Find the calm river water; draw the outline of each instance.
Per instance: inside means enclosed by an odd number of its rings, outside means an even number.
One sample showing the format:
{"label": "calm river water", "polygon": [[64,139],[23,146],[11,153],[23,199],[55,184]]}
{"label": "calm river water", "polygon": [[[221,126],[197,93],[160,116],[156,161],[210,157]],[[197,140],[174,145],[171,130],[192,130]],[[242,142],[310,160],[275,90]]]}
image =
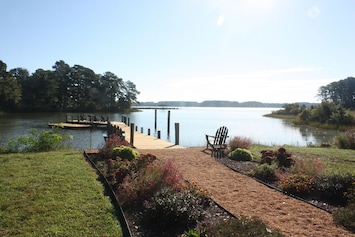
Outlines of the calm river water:
{"label": "calm river water", "polygon": [[[205,134],[214,135],[215,131],[221,126],[227,126],[229,130],[229,134],[230,138],[237,136],[244,136],[250,138],[255,142],[267,145],[285,145],[306,146],[307,143],[318,144],[325,142],[331,142],[333,137],[338,133],[334,131],[295,126],[288,120],[263,117],[262,115],[267,114],[280,108],[220,108],[183,107],[175,109],[167,110],[157,110],[157,129],[155,130],[155,109],[144,109],[140,112],[125,114],[135,126],[137,126],[139,132],[143,127],[143,133],[147,133],[150,128],[152,136],[156,136],[158,129],[161,133],[161,139],[175,143],[175,137],[174,124],[179,122],[180,132],[180,145],[189,147],[205,145]],[[33,128],[40,130],[48,129],[47,122],[64,122],[66,118],[66,113],[47,113],[25,114],[10,114],[0,115],[0,145],[6,145],[9,138],[16,137],[28,134],[28,129]],[[106,132],[102,130],[61,130],[65,134],[71,134],[74,138],[71,142],[72,148],[81,150],[91,148],[100,148],[103,144],[103,136]],[[122,114],[115,113],[113,114],[102,114],[106,117],[108,115],[111,121],[122,121]],[[168,111],[170,111],[170,134],[168,134]]]}

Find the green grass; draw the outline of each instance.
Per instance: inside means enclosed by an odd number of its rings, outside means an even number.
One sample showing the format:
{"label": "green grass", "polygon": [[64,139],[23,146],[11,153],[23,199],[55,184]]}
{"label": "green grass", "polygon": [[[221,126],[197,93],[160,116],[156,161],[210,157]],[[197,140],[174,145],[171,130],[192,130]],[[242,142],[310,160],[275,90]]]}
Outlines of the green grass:
{"label": "green grass", "polygon": [[115,211],[108,197],[104,195],[104,189],[101,183],[97,180],[97,176],[84,158],[81,152],[75,151],[59,151],[55,152],[0,155],[0,236],[122,236],[121,228],[115,216]]}
{"label": "green grass", "polygon": [[[299,147],[289,146],[285,145],[284,148],[292,153],[292,156],[306,159],[311,158],[315,158],[321,161],[325,166],[324,172],[328,174],[342,174],[346,173],[355,174],[355,150],[344,149],[340,149],[332,147],[331,148],[309,147]],[[260,151],[267,149],[273,150],[277,150],[280,146],[266,146],[258,144],[254,144],[250,149],[253,155],[254,159],[258,160],[261,156]]]}

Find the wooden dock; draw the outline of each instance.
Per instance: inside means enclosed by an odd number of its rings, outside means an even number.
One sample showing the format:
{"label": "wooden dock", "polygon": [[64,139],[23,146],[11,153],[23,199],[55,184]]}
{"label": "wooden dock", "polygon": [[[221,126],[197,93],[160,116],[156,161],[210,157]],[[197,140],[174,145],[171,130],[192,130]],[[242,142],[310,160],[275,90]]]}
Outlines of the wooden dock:
{"label": "wooden dock", "polygon": [[[134,130],[134,135],[133,133],[134,139],[133,146],[138,149],[175,149],[186,148],[179,145],[176,145],[173,143],[159,139],[155,137],[148,135],[135,131]],[[125,140],[129,141],[130,143],[130,138],[131,128],[124,123],[122,122],[111,122],[112,125],[117,126],[123,130],[125,134]]]}

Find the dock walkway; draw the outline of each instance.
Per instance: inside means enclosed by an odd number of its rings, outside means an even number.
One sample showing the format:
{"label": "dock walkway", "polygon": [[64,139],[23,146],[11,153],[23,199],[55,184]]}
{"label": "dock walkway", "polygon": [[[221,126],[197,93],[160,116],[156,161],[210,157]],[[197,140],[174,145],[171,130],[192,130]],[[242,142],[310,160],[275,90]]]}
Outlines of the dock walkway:
{"label": "dock walkway", "polygon": [[[159,139],[155,137],[148,135],[135,131],[134,132],[134,137],[133,146],[138,149],[176,149],[185,148],[185,147],[178,145],[176,145],[173,143]],[[112,121],[111,124],[120,128],[125,132],[125,140],[130,141],[130,127],[125,124],[126,123],[120,122],[116,122]]]}

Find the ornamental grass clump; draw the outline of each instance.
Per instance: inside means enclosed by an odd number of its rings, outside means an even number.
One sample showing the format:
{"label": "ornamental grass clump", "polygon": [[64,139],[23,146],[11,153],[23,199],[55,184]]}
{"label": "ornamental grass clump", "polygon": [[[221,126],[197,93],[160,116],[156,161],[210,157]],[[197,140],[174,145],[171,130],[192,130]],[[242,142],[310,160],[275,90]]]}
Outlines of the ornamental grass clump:
{"label": "ornamental grass clump", "polygon": [[249,150],[252,144],[252,140],[249,138],[240,136],[236,136],[231,139],[230,139],[229,143],[229,147],[232,151],[238,148],[246,149]]}
{"label": "ornamental grass clump", "polygon": [[297,163],[296,161],[293,167],[288,171],[293,174],[306,174],[310,176],[315,177],[321,175],[325,167],[325,166],[321,160],[315,159],[297,159]]}
{"label": "ornamental grass clump", "polygon": [[252,155],[250,151],[242,148],[237,148],[228,154],[228,157],[233,160],[240,161],[251,161],[253,159]]}

